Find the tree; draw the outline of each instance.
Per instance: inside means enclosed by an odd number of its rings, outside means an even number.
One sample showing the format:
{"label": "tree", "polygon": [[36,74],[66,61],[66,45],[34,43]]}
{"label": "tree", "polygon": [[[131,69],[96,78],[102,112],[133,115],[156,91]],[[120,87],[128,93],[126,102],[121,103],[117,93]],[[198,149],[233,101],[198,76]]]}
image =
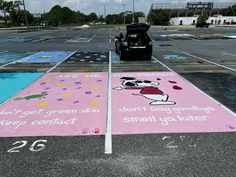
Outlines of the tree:
{"label": "tree", "polygon": [[158,9],[154,10],[153,9],[151,13],[148,17],[148,21],[152,22],[151,23],[151,24],[156,25],[168,25],[170,20],[170,14],[168,10]]}
{"label": "tree", "polygon": [[96,13],[93,12],[88,15],[88,19],[90,22],[95,21],[98,19],[98,15],[97,17]]}
{"label": "tree", "polygon": [[47,19],[49,23],[57,26],[60,25],[58,24],[63,22],[63,11],[61,7],[62,6],[57,5],[53,7],[47,15]]}
{"label": "tree", "polygon": [[13,10],[15,11],[11,11],[9,16],[10,16],[11,21],[12,19],[12,23],[17,25],[26,24],[25,17],[25,13],[29,24],[32,24],[33,20],[33,15],[28,11],[24,12],[24,10]]}
{"label": "tree", "polygon": [[204,13],[197,18],[197,23],[200,24],[206,23],[206,21],[207,21],[209,17],[207,13]]}

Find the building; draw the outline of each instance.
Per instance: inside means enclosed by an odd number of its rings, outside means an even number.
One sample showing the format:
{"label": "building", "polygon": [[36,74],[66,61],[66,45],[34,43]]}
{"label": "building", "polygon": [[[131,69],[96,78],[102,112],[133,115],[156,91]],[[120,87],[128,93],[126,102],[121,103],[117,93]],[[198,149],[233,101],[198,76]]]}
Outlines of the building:
{"label": "building", "polygon": [[164,9],[169,11],[171,16],[170,23],[172,25],[195,25],[197,21],[198,16],[206,12],[209,16],[209,20],[208,18],[207,23],[214,24],[214,25],[229,24],[236,23],[236,15],[233,11],[227,14],[225,13],[225,9],[235,4],[236,4],[236,3],[230,2],[223,2],[219,3],[209,2],[188,2],[186,3],[153,3],[151,7],[148,16],[152,11],[153,10],[160,9]]}

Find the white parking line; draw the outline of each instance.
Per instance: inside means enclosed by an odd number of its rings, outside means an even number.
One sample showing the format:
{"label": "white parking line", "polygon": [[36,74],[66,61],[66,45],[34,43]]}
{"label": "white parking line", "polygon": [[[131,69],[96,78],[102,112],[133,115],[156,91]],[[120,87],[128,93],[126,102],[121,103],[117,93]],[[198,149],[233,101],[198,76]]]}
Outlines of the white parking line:
{"label": "white parking line", "polygon": [[50,72],[62,63],[69,58],[74,54],[77,52],[75,51],[73,52],[71,53],[73,54],[71,54],[63,60],[58,63],[47,71],[46,73],[49,73]]}
{"label": "white parking line", "polygon": [[235,56],[236,58],[236,54],[227,53],[223,53],[224,55]]}
{"label": "white parking line", "polygon": [[176,74],[180,77],[187,83],[203,94],[210,99],[220,106],[231,114],[236,117],[236,113],[235,113],[228,108],[212,97],[207,94],[203,91],[197,87],[189,81],[183,77],[167,66],[163,63],[161,62],[156,58],[152,56],[152,58],[165,67],[170,71]]}
{"label": "white parking line", "polygon": [[187,56],[192,56],[193,57],[201,60],[212,64],[226,69],[230,70],[234,72],[236,72],[236,70],[232,68],[219,64],[208,60],[202,58],[191,54],[186,52],[181,52],[184,54],[189,55]]}
{"label": "white parking line", "polygon": [[105,154],[112,154],[112,106],[111,108],[112,100],[111,93],[112,89],[111,84],[112,71],[111,62],[111,50],[109,53],[109,64],[108,81],[108,91],[107,108],[107,115],[106,126],[105,143]]}
{"label": "white parking line", "polygon": [[94,37],[95,38],[96,35],[95,34],[92,36],[93,37],[91,38],[87,41],[88,43],[92,40],[93,40]]}

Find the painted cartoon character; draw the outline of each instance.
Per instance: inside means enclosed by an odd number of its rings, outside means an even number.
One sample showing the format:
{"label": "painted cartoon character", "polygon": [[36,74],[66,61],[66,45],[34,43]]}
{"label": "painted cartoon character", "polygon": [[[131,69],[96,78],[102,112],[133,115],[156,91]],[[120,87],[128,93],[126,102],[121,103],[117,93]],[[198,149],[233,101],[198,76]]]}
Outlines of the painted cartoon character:
{"label": "painted cartoon character", "polygon": [[14,101],[24,100],[29,101],[27,100],[39,99],[46,98],[46,97],[48,94],[44,92],[40,94],[29,95],[29,96],[15,98]]}
{"label": "painted cartoon character", "polygon": [[177,104],[173,101],[168,101],[169,97],[169,95],[167,94],[163,94],[165,93],[158,88],[158,87],[160,84],[160,83],[147,80],[137,80],[136,78],[132,77],[122,77],[121,79],[123,80],[122,85],[122,87],[116,87],[112,89],[117,90],[121,90],[125,89],[132,90],[140,90],[140,93],[138,94],[134,93],[133,95],[141,96],[152,101],[150,104],[151,105],[172,105]]}

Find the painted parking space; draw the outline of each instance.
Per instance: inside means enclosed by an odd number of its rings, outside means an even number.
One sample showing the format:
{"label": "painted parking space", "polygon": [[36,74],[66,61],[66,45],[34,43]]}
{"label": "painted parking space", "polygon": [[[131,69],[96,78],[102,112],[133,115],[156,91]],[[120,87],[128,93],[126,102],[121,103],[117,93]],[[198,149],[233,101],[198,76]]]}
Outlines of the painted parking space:
{"label": "painted parking space", "polygon": [[24,58],[16,62],[22,63],[20,62],[27,63],[57,63],[69,57],[73,52],[69,51],[54,51],[52,52],[40,52],[30,56]]}
{"label": "painted parking space", "polygon": [[86,43],[89,43],[95,36],[94,34],[93,36],[87,35],[81,35],[77,36],[71,39],[66,41],[66,42],[71,43],[88,42]]}
{"label": "painted parking space", "polygon": [[0,65],[3,64],[9,63],[23,58],[33,54],[32,52],[2,52],[4,53],[0,53]]}
{"label": "painted parking space", "polygon": [[[112,98],[113,102],[112,106],[113,122],[112,121],[113,134],[135,134],[158,133],[179,133],[202,132],[229,132],[236,131],[236,116],[192,86],[175,73],[171,72],[151,72],[147,73],[114,73],[112,79],[112,85],[113,89],[112,94]],[[126,101],[122,101],[124,97]]]}
{"label": "painted parking space", "polygon": [[87,63],[108,63],[109,61],[109,52],[77,52],[67,59],[64,63],[82,63],[80,64]]}
{"label": "painted parking space", "polygon": [[9,38],[7,39],[0,39],[0,42],[4,42],[15,43],[30,42],[34,41],[36,39],[30,38]]}
{"label": "painted parking space", "polygon": [[6,103],[0,107],[0,137],[36,136],[63,136],[86,135],[100,135],[105,133],[106,121],[106,111],[107,89],[107,73],[50,73],[45,75],[36,82]]}
{"label": "painted parking space", "polygon": [[25,87],[33,82],[44,74],[45,73],[16,73],[13,72],[9,73],[0,73],[0,87],[1,91],[0,98],[0,104],[1,104],[8,99],[16,94]]}

